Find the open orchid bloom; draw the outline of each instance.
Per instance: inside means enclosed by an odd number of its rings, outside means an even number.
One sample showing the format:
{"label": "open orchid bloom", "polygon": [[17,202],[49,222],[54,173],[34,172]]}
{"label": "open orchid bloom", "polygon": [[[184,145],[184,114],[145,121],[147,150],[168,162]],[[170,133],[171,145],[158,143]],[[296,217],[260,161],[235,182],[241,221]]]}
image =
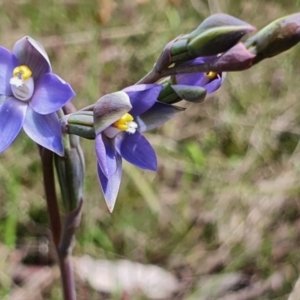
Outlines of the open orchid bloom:
{"label": "open orchid bloom", "polygon": [[19,133],[22,127],[28,136],[38,144],[60,155],[64,154],[60,124],[56,111],[66,104],[75,94],[70,85],[63,80],[58,75],[52,73],[50,62],[43,46],[33,39],[27,36],[16,42],[12,52],[0,46],[0,149],[0,153],[7,149],[15,139]]}
{"label": "open orchid bloom", "polygon": [[[210,72],[206,73],[201,72],[199,73],[195,73],[181,74],[173,76],[172,75],[172,79],[177,85],[197,86],[205,88],[207,90],[207,94],[213,93],[215,91],[221,86],[225,77],[225,73]],[[188,62],[184,63],[184,65],[197,65],[209,62],[217,58],[215,57],[200,57],[195,59]]]}
{"label": "open orchid bloom", "polygon": [[122,91],[107,95],[99,99],[94,108],[94,120],[96,136],[95,143],[95,149],[97,157],[98,174],[100,182],[108,208],[112,213],[118,193],[120,185],[122,173],[122,158],[134,165],[143,169],[155,171],[157,168],[157,161],[155,151],[147,140],[142,134],[142,132],[158,127],[170,119],[183,109],[170,105],[158,102],[156,100],[162,88],[160,84],[142,84],[128,87]]}

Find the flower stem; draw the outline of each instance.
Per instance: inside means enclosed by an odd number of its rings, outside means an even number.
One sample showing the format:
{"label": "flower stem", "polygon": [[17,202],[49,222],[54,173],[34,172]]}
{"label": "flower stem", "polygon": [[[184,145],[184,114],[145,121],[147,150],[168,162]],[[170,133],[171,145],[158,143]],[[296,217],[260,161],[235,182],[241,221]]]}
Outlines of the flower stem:
{"label": "flower stem", "polygon": [[61,275],[61,277],[63,289],[64,300],[76,300],[76,294],[74,276],[71,258],[71,255],[67,254],[69,255],[63,256],[65,257],[58,256],[59,263]]}
{"label": "flower stem", "polygon": [[53,153],[49,150],[39,146],[40,154],[42,162],[43,176],[45,193],[50,224],[53,240],[56,250],[59,244],[61,233],[61,221],[56,193],[55,186],[54,178],[53,161]]}
{"label": "flower stem", "polygon": [[193,65],[180,65],[168,68],[165,69],[159,72],[158,73],[154,67],[152,70],[136,83],[137,84],[145,84],[154,83],[163,78],[168,76],[182,74],[190,73],[207,72],[214,71],[218,72],[227,71],[226,69],[217,67],[212,63],[201,63],[203,64]]}
{"label": "flower stem", "polygon": [[47,149],[39,146],[40,154],[42,162],[43,176],[45,193],[46,197],[47,207],[49,217],[53,240],[55,247],[58,259],[61,274],[64,300],[76,300],[76,295],[74,279],[72,266],[71,261],[71,251],[61,251],[60,244],[61,243],[62,229],[61,220],[58,203],[56,195],[55,186],[53,164],[53,153]]}

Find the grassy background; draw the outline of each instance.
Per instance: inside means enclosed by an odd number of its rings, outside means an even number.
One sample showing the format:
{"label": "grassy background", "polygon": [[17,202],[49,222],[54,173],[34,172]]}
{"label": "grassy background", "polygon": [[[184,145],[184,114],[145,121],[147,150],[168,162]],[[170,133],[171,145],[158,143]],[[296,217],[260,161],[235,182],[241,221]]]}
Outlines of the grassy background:
{"label": "grassy background", "polygon": [[[183,284],[177,299],[205,299],[202,279],[235,273],[245,276],[245,286],[237,287],[243,290],[256,283],[267,283],[278,273],[281,277],[280,284],[252,297],[235,299],[287,299],[299,274],[300,254],[300,190],[299,186],[300,164],[300,124],[299,45],[292,50],[266,61],[245,72],[229,74],[222,88],[201,105],[182,104],[189,108],[183,114],[160,128],[146,135],[158,153],[159,169],[157,173],[140,171],[125,163],[121,190],[113,215],[108,214],[97,179],[93,142],[82,140],[87,162],[84,214],[74,253],[77,257],[87,253],[96,258],[118,259],[122,258],[161,266],[176,274]],[[55,72],[71,83],[77,94],[74,104],[79,108],[95,102],[101,95],[118,90],[137,81],[150,69],[164,45],[176,36],[194,29],[212,11],[221,10],[238,17],[260,28],[278,17],[299,11],[300,1],[267,0],[263,1],[211,1],[209,9],[207,1],[161,0],[95,0],[79,1],[75,0],[21,1],[0,1],[0,44],[11,49],[16,40],[26,35],[30,35],[45,45]],[[42,245],[48,245],[48,229],[39,158],[36,146],[22,133],[11,147],[0,156],[0,242],[0,298],[5,298],[14,285],[11,281],[11,270],[17,257],[26,257],[28,262],[51,263],[51,257],[46,259],[36,250]],[[61,299],[57,279],[44,294],[45,299]],[[85,299],[99,299],[95,293]],[[31,258],[30,253],[39,253]],[[138,296],[131,299],[145,299]]]}

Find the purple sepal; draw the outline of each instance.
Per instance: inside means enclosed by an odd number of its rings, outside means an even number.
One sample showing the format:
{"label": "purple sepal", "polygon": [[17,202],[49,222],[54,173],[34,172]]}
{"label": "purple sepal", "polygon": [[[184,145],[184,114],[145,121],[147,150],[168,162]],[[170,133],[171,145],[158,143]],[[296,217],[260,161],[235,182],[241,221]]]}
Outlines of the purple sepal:
{"label": "purple sepal", "polygon": [[107,178],[103,173],[98,163],[97,166],[98,176],[100,183],[101,187],[104,195],[105,201],[110,212],[112,212],[114,208],[119,190],[121,181],[122,173],[122,158],[118,155],[116,155],[117,168],[115,173],[108,180]]}
{"label": "purple sepal", "polygon": [[143,113],[153,106],[153,105],[157,99],[160,92],[162,88],[162,86],[158,84],[141,84],[139,85],[135,85],[126,88],[122,90],[127,93],[130,99],[131,104],[133,108],[128,112],[134,117],[139,115]]}
{"label": "purple sepal", "polygon": [[27,107],[26,103],[17,100],[11,97],[6,100],[0,107],[0,152],[1,153],[9,147],[19,133],[22,127],[24,120],[26,112]]}
{"label": "purple sepal", "polygon": [[62,137],[60,123],[58,117],[56,113],[52,113],[47,115],[41,115],[37,113],[29,106],[28,106],[25,120],[23,126],[24,130],[29,137],[38,144],[52,151],[61,156],[63,156],[64,152],[62,141]]}
{"label": "purple sepal", "polygon": [[52,113],[58,110],[66,104],[69,100],[75,96],[75,93],[69,84],[65,82],[65,81],[55,74],[51,73],[46,73],[38,80],[33,96],[29,104],[32,108],[36,112],[43,115]]}
{"label": "purple sepal", "polygon": [[28,66],[32,72],[32,75],[35,80],[39,79],[43,74],[48,73],[52,71],[49,59],[47,54],[44,48],[40,43],[28,36],[27,36],[16,42],[13,49],[13,53],[17,58],[19,60],[19,64]]}
{"label": "purple sepal", "polygon": [[143,169],[155,171],[157,170],[157,160],[155,152],[151,145],[144,136],[137,131],[133,134],[121,133],[116,136],[115,141],[115,145],[118,152],[123,158],[132,164]]}
{"label": "purple sepal", "polygon": [[95,149],[99,166],[100,166],[102,172],[105,176],[105,177],[109,178],[115,173],[116,173],[117,166],[116,157],[117,154],[115,149],[113,145],[112,144],[112,140],[107,138],[105,135],[99,134],[96,136],[95,143]]}

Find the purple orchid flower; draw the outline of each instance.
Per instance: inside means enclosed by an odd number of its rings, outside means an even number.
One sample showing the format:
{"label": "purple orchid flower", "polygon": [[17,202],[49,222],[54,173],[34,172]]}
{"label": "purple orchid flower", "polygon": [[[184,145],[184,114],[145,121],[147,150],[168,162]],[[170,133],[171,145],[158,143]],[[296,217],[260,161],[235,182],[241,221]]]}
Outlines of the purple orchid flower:
{"label": "purple orchid flower", "polygon": [[52,71],[49,59],[43,46],[33,39],[27,36],[16,42],[12,52],[0,46],[0,149],[0,153],[7,149],[15,139],[19,133],[22,127],[28,136],[38,144],[60,155],[64,153],[60,123],[56,111],[68,102],[75,94],[70,85],[55,74]]}
{"label": "purple orchid flower", "polygon": [[[180,85],[197,86],[205,88],[207,90],[207,94],[213,93],[215,91],[221,86],[224,80],[226,73],[208,72],[209,73],[199,72],[200,73],[195,73],[179,74],[172,77],[173,83]],[[195,59],[185,63],[182,65],[197,65],[207,63],[213,61],[217,57],[199,57]]]}
{"label": "purple orchid flower", "polygon": [[143,169],[155,171],[157,168],[157,161],[155,152],[150,144],[141,132],[152,129],[161,125],[184,109],[158,102],[156,100],[162,88],[159,84],[143,84],[126,87],[123,91],[107,95],[99,99],[94,108],[94,117],[96,137],[95,142],[95,148],[98,162],[97,166],[99,179],[102,189],[109,211],[112,212],[115,204],[121,182],[122,170],[122,158],[134,165]]}

